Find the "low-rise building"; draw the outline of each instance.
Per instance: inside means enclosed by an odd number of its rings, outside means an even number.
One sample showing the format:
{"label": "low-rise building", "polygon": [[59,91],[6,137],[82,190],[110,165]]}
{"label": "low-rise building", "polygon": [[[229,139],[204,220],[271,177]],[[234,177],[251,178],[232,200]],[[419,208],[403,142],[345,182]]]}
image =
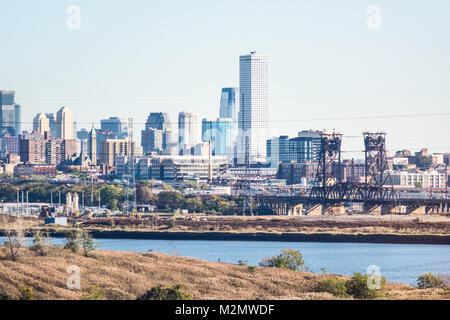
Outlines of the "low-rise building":
{"label": "low-rise building", "polygon": [[434,171],[412,172],[404,171],[390,173],[392,180],[394,186],[408,187],[432,188],[445,188],[448,182],[446,173]]}
{"label": "low-rise building", "polygon": [[210,162],[211,163],[212,177],[215,179],[224,175],[227,167],[227,160],[226,156],[155,156],[151,158],[151,165],[149,171],[149,178],[159,180],[181,180],[194,179],[207,180],[209,177]]}

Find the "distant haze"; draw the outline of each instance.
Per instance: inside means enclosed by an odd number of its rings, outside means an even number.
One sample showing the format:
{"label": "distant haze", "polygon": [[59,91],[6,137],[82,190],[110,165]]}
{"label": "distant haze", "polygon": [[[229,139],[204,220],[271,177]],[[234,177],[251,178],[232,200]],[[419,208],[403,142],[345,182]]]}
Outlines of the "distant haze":
{"label": "distant haze", "polygon": [[[273,134],[294,136],[300,130],[334,128],[345,134],[343,146],[345,157],[362,157],[363,142],[362,138],[351,138],[367,130],[382,130],[388,133],[388,148],[392,151],[403,149],[414,151],[426,146],[433,152],[450,152],[450,86],[450,2],[446,0],[380,0],[310,1],[290,0],[268,1],[254,0],[244,1],[170,0],[158,1],[54,0],[39,1],[19,0],[1,0],[0,36],[3,42],[0,52],[0,89],[16,90],[16,100],[22,107],[22,130],[31,130],[33,117],[40,112],[55,112],[64,104],[72,110],[78,129],[90,127],[94,121],[99,128],[101,119],[113,116],[134,118],[135,136],[139,137],[149,112],[167,111],[175,129],[179,110],[195,112],[202,118],[218,117],[221,88],[239,86],[239,55],[255,51],[271,56],[270,77]],[[381,9],[381,30],[369,30],[366,24],[368,17],[366,9],[374,3]],[[81,30],[69,30],[67,26],[67,8],[74,4],[81,8]],[[408,115],[408,117],[376,118],[371,116]],[[414,116],[433,113],[440,116]]]}

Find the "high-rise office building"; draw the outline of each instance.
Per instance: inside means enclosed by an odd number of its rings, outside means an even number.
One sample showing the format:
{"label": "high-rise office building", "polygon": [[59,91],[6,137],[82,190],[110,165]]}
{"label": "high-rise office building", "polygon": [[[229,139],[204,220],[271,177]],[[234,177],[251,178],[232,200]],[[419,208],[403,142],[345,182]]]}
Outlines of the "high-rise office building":
{"label": "high-rise office building", "polygon": [[212,155],[227,155],[227,159],[230,161],[233,160],[234,153],[233,142],[233,119],[229,118],[221,118],[217,119],[202,119],[202,141],[205,142],[211,141],[212,145]]}
{"label": "high-rise office building", "polygon": [[127,137],[128,133],[128,121],[129,120],[116,117],[111,117],[108,119],[102,119],[101,122],[101,129],[102,131],[115,133],[119,138],[123,138]]}
{"label": "high-rise office building", "polygon": [[[222,88],[220,104],[219,117],[223,119],[232,119],[233,123],[231,132],[230,133],[231,137],[232,149],[228,148],[227,153],[232,152],[231,157],[234,158],[234,151],[236,143],[238,132],[238,116],[239,110],[237,102],[237,99],[239,95],[239,88]],[[227,157],[230,158],[230,155]]]}
{"label": "high-rise office building", "polygon": [[15,103],[15,92],[2,90],[0,93],[0,133],[8,133],[12,135],[18,136],[21,132],[21,106]]}
{"label": "high-rise office building", "polygon": [[146,130],[141,131],[141,145],[143,149],[143,153],[146,155],[152,154],[150,153],[154,152],[161,152],[163,149],[163,131],[161,130],[156,129],[152,128],[146,128]]}
{"label": "high-rise office building", "polygon": [[199,125],[197,115],[193,113],[184,112],[180,112],[178,120],[179,150],[179,154],[182,155],[187,153],[186,150],[189,150],[199,142],[198,133],[198,129]]}
{"label": "high-rise office building", "polygon": [[77,150],[78,154],[77,155],[81,154],[85,156],[89,155],[88,154],[88,148],[89,132],[84,128],[82,128],[79,132],[78,130],[76,134],[77,142]]}
{"label": "high-rise office building", "polygon": [[278,167],[279,162],[286,162],[290,160],[289,151],[289,136],[280,136],[276,137],[267,140],[267,162],[271,164],[271,167]]}
{"label": "high-rise office building", "polygon": [[236,99],[238,94],[238,88],[222,88],[220,104],[220,118],[230,118],[237,123],[238,117],[238,108]]}
{"label": "high-rise office building", "polygon": [[56,116],[57,130],[57,134],[56,138],[58,138],[66,140],[70,140],[74,139],[74,126],[73,115],[72,113],[68,107],[63,106],[57,113]]}
{"label": "high-rise office building", "polygon": [[54,114],[52,113],[46,113],[45,115],[48,119],[49,120],[49,124],[51,135],[52,137],[56,137],[58,136],[58,132],[56,118]]}
{"label": "high-rise office building", "polygon": [[[161,131],[162,137],[162,145],[161,149],[166,153],[170,153],[170,147],[172,143],[172,129],[168,114],[160,112],[158,113],[150,113],[148,117],[146,122],[145,129],[147,131],[150,129],[158,130]],[[147,136],[150,138],[152,137],[153,133],[149,132]],[[142,142],[142,146],[144,146],[144,142]],[[141,132],[144,134],[144,131]],[[146,153],[145,151],[144,149],[144,153]]]}
{"label": "high-rise office building", "polygon": [[292,161],[302,162],[309,161],[316,162],[320,160],[321,143],[322,139],[323,131],[301,131],[296,138],[289,139],[289,160]]}
{"label": "high-rise office building", "polygon": [[51,132],[50,127],[50,123],[49,119],[46,115],[42,113],[39,113],[34,117],[33,122],[33,131],[41,133],[43,136],[45,133],[46,132]]}
{"label": "high-rise office building", "polygon": [[286,136],[275,137],[267,140],[267,160],[274,168],[281,162],[285,162],[283,163],[294,161],[298,163],[309,162],[317,163],[320,159],[322,135],[327,132],[321,131],[300,131],[298,136],[290,139]]}
{"label": "high-rise office building", "polygon": [[241,164],[245,163],[246,140],[248,139],[249,154],[251,163],[265,162],[266,158],[266,142],[270,135],[269,123],[271,115],[269,96],[269,55],[256,54],[256,52],[252,52],[247,55],[240,56],[240,76],[239,103],[240,107],[238,117],[238,126],[239,130],[238,135],[237,162]]}

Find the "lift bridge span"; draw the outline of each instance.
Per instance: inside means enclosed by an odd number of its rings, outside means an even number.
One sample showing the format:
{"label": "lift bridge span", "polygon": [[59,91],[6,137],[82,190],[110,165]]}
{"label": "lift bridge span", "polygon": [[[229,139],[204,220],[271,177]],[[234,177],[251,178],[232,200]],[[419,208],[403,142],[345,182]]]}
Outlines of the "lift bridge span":
{"label": "lift bridge span", "polygon": [[386,134],[381,132],[373,133],[367,132],[363,133],[365,149],[365,174],[363,183],[342,182],[341,175],[341,149],[342,135],[335,132],[328,133],[324,132],[321,138],[321,146],[320,157],[315,178],[315,183],[308,196],[255,196],[255,204],[260,207],[279,215],[321,215],[345,213],[346,207],[356,204],[360,204],[364,213],[371,214],[415,214],[420,215],[433,213],[440,214],[450,214],[450,199],[436,199],[432,198],[426,199],[408,199],[400,198],[394,188],[388,167],[386,145]]}

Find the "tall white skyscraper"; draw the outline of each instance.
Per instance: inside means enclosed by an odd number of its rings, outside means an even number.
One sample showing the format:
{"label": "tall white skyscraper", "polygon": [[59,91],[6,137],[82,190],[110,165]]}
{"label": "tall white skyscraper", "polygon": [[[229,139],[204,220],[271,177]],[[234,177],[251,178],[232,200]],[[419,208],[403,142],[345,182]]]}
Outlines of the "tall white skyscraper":
{"label": "tall white skyscraper", "polygon": [[245,159],[246,137],[248,137],[250,163],[265,162],[266,158],[266,142],[270,135],[269,123],[271,115],[271,111],[269,97],[269,63],[270,59],[268,55],[255,54],[257,52],[252,52],[247,55],[240,56],[240,77],[239,100],[240,110],[239,108],[238,122],[239,136],[238,134],[237,162],[241,164],[245,163]]}
{"label": "tall white skyscraper", "polygon": [[197,114],[185,112],[180,112],[179,115],[178,122],[179,150],[179,154],[186,154],[187,150],[195,146],[199,141],[199,133],[198,129],[199,125]]}
{"label": "tall white skyscraper", "polygon": [[64,106],[58,111],[56,115],[57,133],[57,138],[66,139],[74,139],[74,126],[73,115],[69,108],[68,108]]}

